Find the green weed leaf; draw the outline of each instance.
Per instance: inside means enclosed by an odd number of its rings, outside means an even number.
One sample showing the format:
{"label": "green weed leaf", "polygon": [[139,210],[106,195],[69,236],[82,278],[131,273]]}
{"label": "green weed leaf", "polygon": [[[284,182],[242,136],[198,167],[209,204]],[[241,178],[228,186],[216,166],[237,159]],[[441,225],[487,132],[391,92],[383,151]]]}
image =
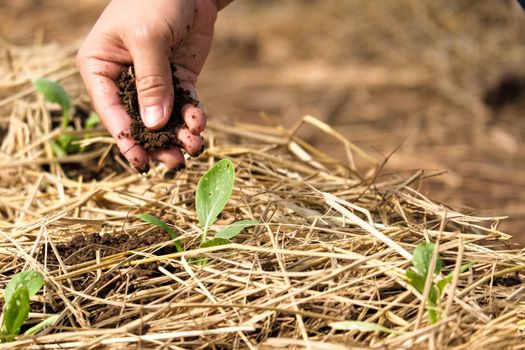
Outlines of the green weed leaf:
{"label": "green weed leaf", "polygon": [[208,240],[200,244],[200,248],[205,248],[223,245],[227,244],[231,244],[232,242],[227,239],[221,238],[217,238],[217,237],[210,240]]}
{"label": "green weed leaf", "polygon": [[[453,272],[451,272],[441,280],[436,283],[437,286],[440,292],[441,294],[447,285],[451,282],[452,282],[453,276]],[[460,267],[460,273],[462,273],[466,271],[472,267],[473,263],[471,262],[466,264],[465,264]]]}
{"label": "green weed leaf", "polygon": [[70,99],[63,87],[58,83],[45,78],[39,78],[34,83],[35,89],[42,94],[46,101],[59,104],[62,108],[63,112],[61,127],[66,128],[69,123],[69,119],[71,104]]}
{"label": "green weed leaf", "polygon": [[238,235],[243,229],[259,224],[260,223],[256,220],[242,220],[233,223],[227,227],[219,231],[215,236],[216,238],[231,239]]}
{"label": "green weed leaf", "polygon": [[69,110],[71,107],[70,99],[63,87],[58,83],[45,78],[40,78],[35,81],[34,85],[37,91],[41,93],[46,100],[50,102],[59,104],[64,110]]}
{"label": "green weed leaf", "polygon": [[26,271],[15,274],[7,285],[4,292],[4,296],[5,304],[9,304],[10,300],[19,288],[26,288],[28,292],[28,297],[34,296],[42,287],[44,283],[44,279],[41,273],[34,271]]}
{"label": "green weed leaf", "polygon": [[392,334],[403,334],[404,332],[399,331],[385,327],[376,323],[367,322],[359,321],[341,321],[339,322],[334,322],[329,324],[330,327],[337,330],[357,330],[365,332],[375,332],[375,331]]}
{"label": "green weed leaf", "polygon": [[436,310],[434,310],[430,308],[427,310],[428,317],[431,323],[435,324],[436,323],[440,320],[440,313]]}
{"label": "green weed leaf", "polygon": [[60,315],[59,314],[55,314],[50,316],[24,332],[24,335],[30,336],[35,335],[41,330],[47,326],[51,325],[52,324],[57,321],[60,317]]}
{"label": "green weed leaf", "polygon": [[[413,255],[413,265],[419,274],[420,274],[426,278],[430,265],[435,248],[435,244],[426,242],[422,242],[417,245]],[[441,270],[442,266],[442,260],[438,257],[434,270],[434,274],[438,274]]]}
{"label": "green weed leaf", "polygon": [[98,115],[96,113],[92,112],[91,111],[88,117],[85,121],[85,129],[93,129],[100,123],[100,119]]}
{"label": "green weed leaf", "polygon": [[27,287],[23,286],[15,290],[15,292],[11,296],[5,310],[3,322],[3,327],[8,341],[12,341],[16,335],[20,334],[20,329],[23,324],[28,318],[30,308],[29,303],[29,292]]}
{"label": "green weed leaf", "polygon": [[52,140],[50,140],[50,144],[52,149],[56,156],[60,158],[65,157],[66,157],[68,153],[61,147],[59,143]]}
{"label": "green weed leaf", "polygon": [[174,245],[175,245],[178,252],[182,252],[183,250],[182,248],[179,240],[176,240],[178,237],[176,233],[167,224],[157,217],[149,214],[142,213],[137,215],[137,217],[141,220],[156,226],[164,230],[170,237],[170,238],[174,240]]}
{"label": "green weed leaf", "polygon": [[418,273],[414,271],[409,269],[410,270],[406,270],[406,276],[409,282],[419,293],[423,293],[425,284],[425,277],[422,276]]}
{"label": "green weed leaf", "polygon": [[235,178],[234,167],[233,163],[229,159],[225,159],[218,162],[201,177],[198,183],[196,193],[196,209],[197,215],[202,231],[202,236],[201,241],[205,241],[207,232],[209,228],[217,218],[220,213],[228,202],[232,192]]}

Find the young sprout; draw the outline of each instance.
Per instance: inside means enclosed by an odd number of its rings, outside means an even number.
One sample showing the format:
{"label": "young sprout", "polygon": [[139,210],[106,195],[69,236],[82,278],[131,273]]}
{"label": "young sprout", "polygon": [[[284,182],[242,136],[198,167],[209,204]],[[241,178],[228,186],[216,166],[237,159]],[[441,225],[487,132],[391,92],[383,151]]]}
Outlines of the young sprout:
{"label": "young sprout", "polygon": [[[200,179],[197,186],[195,199],[197,215],[201,229],[200,247],[203,248],[227,244],[231,243],[231,239],[238,235],[245,228],[259,224],[257,220],[242,220],[235,222],[216,233],[214,238],[210,240],[207,239],[207,234],[210,227],[215,221],[228,202],[232,193],[235,178],[234,165],[230,160],[221,160],[205,173]],[[184,251],[173,229],[160,219],[152,215],[142,213],[137,215],[137,218],[161,228],[166,231],[175,242],[174,243],[178,252]],[[207,259],[200,258],[191,259],[194,263],[205,264]]]}
{"label": "young sprout", "polygon": [[68,126],[70,121],[70,116],[71,104],[70,99],[68,95],[62,86],[56,82],[43,78],[35,80],[34,85],[37,91],[41,93],[46,101],[59,104],[62,109],[62,113],[61,128],[65,130]]}
{"label": "young sprout", "polygon": [[[4,302],[5,306],[4,315],[2,322],[2,326],[0,330],[0,342],[9,342],[14,340],[14,337],[18,335],[22,326],[29,316],[30,305],[30,297],[34,296],[42,287],[44,283],[43,277],[39,272],[33,271],[26,271],[14,275],[7,285],[4,292]],[[42,321],[25,332],[26,336],[35,334],[41,329],[57,320],[60,315],[54,315]]]}
{"label": "young sprout", "polygon": [[[432,278],[427,300],[427,312],[429,320],[433,323],[439,322],[441,316],[438,307],[443,292],[445,288],[452,280],[454,275],[450,273],[442,279],[437,279],[443,266],[442,259],[438,256],[435,264],[434,271],[429,271],[436,244],[426,242],[422,242],[417,245],[413,255],[413,267],[405,272],[409,282],[419,293],[423,293],[428,274],[432,272]],[[467,271],[474,263],[469,263],[461,266],[460,273]]]}
{"label": "young sprout", "polygon": [[195,201],[197,215],[201,229],[201,247],[208,247],[230,243],[230,240],[236,236],[245,228],[257,225],[259,221],[253,220],[243,220],[235,222],[218,232],[213,240],[207,240],[207,234],[210,227],[216,220],[230,199],[233,189],[235,178],[234,164],[229,159],[225,159],[218,162],[201,177],[197,185]]}
{"label": "young sprout", "polygon": [[[71,104],[69,96],[61,85],[56,82],[43,78],[41,78],[34,81],[34,86],[37,91],[42,94],[45,100],[52,103],[56,103],[60,105],[62,110],[61,129],[65,131],[69,129],[69,125],[71,117]],[[78,152],[80,147],[71,143],[77,139],[77,137],[71,134],[64,133],[58,136],[57,142],[51,140],[51,145],[56,155],[60,157],[64,157],[71,153]]]}
{"label": "young sprout", "polygon": [[84,128],[88,130],[93,129],[100,123],[100,119],[98,115],[94,112],[92,110],[89,115],[85,122]]}

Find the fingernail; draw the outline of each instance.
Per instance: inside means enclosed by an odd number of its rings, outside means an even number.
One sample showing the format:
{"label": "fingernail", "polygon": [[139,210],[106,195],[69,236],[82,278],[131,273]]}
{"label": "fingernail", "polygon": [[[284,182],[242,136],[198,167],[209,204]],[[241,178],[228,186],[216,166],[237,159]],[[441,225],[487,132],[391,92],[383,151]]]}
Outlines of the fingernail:
{"label": "fingernail", "polygon": [[206,145],[203,143],[202,145],[193,156],[193,157],[197,157],[201,155],[206,149]]}
{"label": "fingernail", "polygon": [[155,127],[155,126],[159,124],[163,117],[163,107],[160,105],[157,105],[153,106],[149,106],[144,108],[143,119],[144,125],[149,128]]}

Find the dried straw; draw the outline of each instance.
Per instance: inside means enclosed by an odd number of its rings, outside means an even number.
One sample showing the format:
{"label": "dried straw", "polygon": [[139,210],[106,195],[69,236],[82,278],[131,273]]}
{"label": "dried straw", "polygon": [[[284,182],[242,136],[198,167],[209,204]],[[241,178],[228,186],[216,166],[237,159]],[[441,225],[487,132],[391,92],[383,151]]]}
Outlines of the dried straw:
{"label": "dried straw", "polygon": [[[524,349],[521,332],[523,313],[522,285],[511,286],[525,267],[522,251],[503,249],[509,236],[497,230],[498,219],[469,216],[432,201],[410,187],[426,178],[420,170],[407,177],[380,175],[381,166],[360,149],[325,124],[307,115],[293,129],[242,124],[228,127],[211,123],[207,135],[211,147],[198,159],[188,160],[188,169],[172,180],[163,179],[164,167],[156,166],[145,176],[134,173],[109,146],[112,142],[101,129],[89,134],[78,130],[89,150],[60,159],[51,152],[48,141],[61,133],[52,129],[53,109],[36,96],[30,80],[44,75],[62,81],[79,106],[87,99],[72,64],[74,48],[43,47],[26,49],[10,48],[9,61],[0,60],[0,124],[4,130],[0,151],[0,248],[1,284],[4,288],[11,275],[24,269],[35,269],[45,274],[46,291],[34,298],[32,322],[59,311],[60,320],[34,338],[21,336],[15,342],[0,345],[0,349],[127,348],[183,349],[231,348],[384,349],[417,348],[469,349],[473,347]],[[199,178],[216,160],[230,158],[236,166],[236,183],[233,196],[211,233],[238,219],[258,219],[260,224],[237,237],[232,245],[198,249],[199,229],[194,206],[194,189]],[[428,323],[422,296],[408,284],[405,275],[415,246],[422,241],[438,242],[446,273],[457,272],[439,307],[443,319],[437,324]],[[182,253],[161,252],[172,244],[168,240],[126,251],[103,254],[109,248],[93,244],[81,248],[95,252],[96,259],[75,263],[60,253],[64,243],[79,235],[98,233],[107,236],[125,234],[138,242],[157,230],[134,217],[140,212],[160,216],[179,234],[186,251]],[[341,164],[295,135],[306,123],[340,142],[349,164]],[[377,332],[331,330],[328,323],[343,320],[373,321],[398,332],[389,335]],[[459,274],[459,266],[466,262],[475,262],[470,271]],[[207,257],[206,265],[192,264],[191,257]],[[71,174],[82,168],[81,176]]]}

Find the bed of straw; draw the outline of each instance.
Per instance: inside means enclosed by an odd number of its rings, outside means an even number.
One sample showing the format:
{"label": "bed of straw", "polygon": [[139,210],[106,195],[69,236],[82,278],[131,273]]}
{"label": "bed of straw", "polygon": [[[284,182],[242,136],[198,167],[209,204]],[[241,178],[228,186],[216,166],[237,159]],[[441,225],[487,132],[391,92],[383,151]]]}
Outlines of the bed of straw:
{"label": "bed of straw", "polygon": [[[8,122],[2,132],[0,156],[0,294],[12,274],[27,269],[39,270],[45,277],[45,289],[32,299],[31,324],[54,312],[60,314],[60,319],[34,337],[18,337],[15,342],[0,345],[0,349],[131,349],[256,349],[398,349],[402,348],[459,349],[522,349],[525,313],[519,273],[525,268],[523,252],[506,248],[507,235],[497,230],[498,218],[468,216],[423,196],[417,189],[425,173],[416,171],[408,175],[381,175],[382,165],[326,124],[306,115],[292,128],[243,124],[227,126],[211,122],[206,135],[210,147],[197,159],[188,160],[188,168],[173,179],[164,179],[165,168],[159,164],[146,175],[135,174],[114,150],[113,140],[100,127],[94,130],[75,129],[86,151],[56,159],[48,142],[63,132],[51,126],[58,115],[57,106],[45,103],[32,87],[31,80],[44,76],[60,81],[75,101],[76,110],[85,109],[87,98],[72,61],[77,47],[47,46],[13,49],[1,60],[0,107]],[[257,219],[261,224],[245,230],[231,245],[199,249],[199,228],[195,212],[194,196],[197,180],[216,160],[231,158],[237,170],[233,196],[210,232],[239,219]],[[424,297],[408,284],[404,272],[410,265],[415,246],[424,240],[436,243],[445,265],[443,273],[458,271],[461,264],[473,262],[471,269],[454,277],[439,305],[442,320],[432,325],[426,317]],[[90,243],[81,249],[94,251],[95,259],[74,265],[56,248],[83,234],[126,235],[138,242],[159,229],[135,218],[140,212],[159,216],[178,233],[186,251],[182,253],[161,253],[173,243],[168,240],[122,252],[101,254],[107,247]],[[343,163],[301,140],[296,133],[307,126],[337,142],[348,158]],[[335,331],[328,324],[345,319],[377,323],[399,332],[392,334],[359,330]],[[207,265],[192,264],[192,257],[207,257]],[[146,265],[154,270],[143,276],[137,272]]]}

